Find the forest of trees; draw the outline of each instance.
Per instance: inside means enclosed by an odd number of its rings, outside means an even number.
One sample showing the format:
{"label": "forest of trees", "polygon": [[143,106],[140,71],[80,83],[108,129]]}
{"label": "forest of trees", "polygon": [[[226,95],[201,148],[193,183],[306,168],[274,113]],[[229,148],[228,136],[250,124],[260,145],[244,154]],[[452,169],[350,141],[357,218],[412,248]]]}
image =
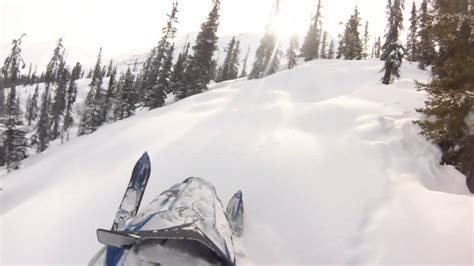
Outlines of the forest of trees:
{"label": "forest of trees", "polygon": [[[428,99],[425,107],[417,110],[427,118],[416,122],[421,128],[421,133],[440,147],[443,153],[442,163],[452,164],[467,175],[469,188],[474,192],[474,120],[473,107],[474,61],[474,8],[471,0],[424,0],[418,7],[413,1],[409,6],[409,24],[407,28],[405,44],[401,41],[406,0],[386,0],[387,27],[384,36],[371,36],[369,20],[362,20],[360,10],[355,6],[337,40],[323,29],[324,6],[321,0],[316,0],[306,34],[300,43],[297,35],[292,36],[284,53],[281,49],[274,23],[281,11],[281,0],[275,0],[271,16],[255,53],[255,60],[249,63],[250,47],[244,47],[236,36],[225,47],[222,63],[216,58],[221,1],[212,0],[212,7],[201,27],[194,44],[187,43],[180,51],[176,51],[175,42],[179,13],[177,1],[173,3],[157,45],[151,49],[145,62],[139,69],[136,61],[133,67],[119,73],[113,61],[104,64],[100,48],[94,68],[86,71],[80,62],[68,65],[62,39],[58,40],[49,62],[41,73],[31,64],[26,64],[22,57],[21,44],[25,34],[12,41],[10,53],[4,61],[0,77],[0,164],[10,171],[20,167],[20,162],[28,156],[30,149],[39,153],[46,150],[52,141],[68,141],[71,134],[83,135],[92,133],[103,125],[130,117],[139,109],[154,109],[164,106],[170,96],[178,100],[206,91],[211,80],[221,82],[238,78],[259,79],[283,69],[294,69],[299,62],[320,59],[362,60],[370,58],[385,61],[380,81],[388,86],[403,74],[400,69],[403,59],[418,66],[422,70],[432,70],[432,80],[427,83],[418,83],[419,89],[428,92]],[[77,80],[89,78],[89,90],[83,104],[77,105]],[[26,106],[21,106],[16,87],[28,85],[33,89],[27,94]]]}

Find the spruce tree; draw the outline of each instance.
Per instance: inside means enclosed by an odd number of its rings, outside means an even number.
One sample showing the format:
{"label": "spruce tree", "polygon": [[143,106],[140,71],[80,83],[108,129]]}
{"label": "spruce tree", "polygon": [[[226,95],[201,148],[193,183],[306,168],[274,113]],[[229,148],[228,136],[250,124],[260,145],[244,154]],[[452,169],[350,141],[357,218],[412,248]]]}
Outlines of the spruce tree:
{"label": "spruce tree", "polygon": [[103,79],[101,63],[102,51],[102,47],[100,49],[96,64],[93,71],[91,83],[89,85],[90,89],[86,97],[84,104],[84,109],[81,120],[79,128],[78,135],[90,134],[98,129],[103,123],[104,94],[102,86],[103,84]]}
{"label": "spruce tree", "polygon": [[415,2],[413,2],[412,7],[410,21],[410,26],[408,35],[406,48],[407,58],[408,61],[413,62],[417,61],[418,57],[418,48],[419,44],[418,39],[417,33],[418,35],[418,19],[417,8]]}
{"label": "spruce tree", "polygon": [[240,46],[240,41],[237,41],[235,46],[233,50],[231,61],[231,67],[229,75],[229,79],[235,79],[237,78],[239,74],[240,62],[240,55],[241,51]]}
{"label": "spruce tree", "polygon": [[58,41],[53,53],[53,55],[47,66],[46,71],[44,75],[45,89],[42,96],[42,99],[39,111],[39,115],[37,123],[35,127],[35,133],[32,138],[32,144],[36,146],[37,153],[42,152],[48,148],[51,137],[51,119],[50,115],[51,107],[51,98],[50,93],[51,87],[55,85],[58,81],[58,79],[62,76],[61,73],[63,66],[64,59],[63,58],[64,52],[64,48],[62,44],[62,40],[61,37]]}
{"label": "spruce tree", "polygon": [[233,74],[234,69],[235,71],[235,67],[233,64],[235,63],[234,56],[234,50],[236,47],[237,42],[235,38],[236,37],[233,37],[225,50],[226,54],[226,56],[223,63],[221,67],[220,66],[217,73],[217,77],[216,81],[219,82],[225,81],[227,80],[234,79]]}
{"label": "spruce tree", "polygon": [[375,56],[376,58],[380,58],[381,56],[381,52],[382,46],[381,42],[381,38],[380,35],[377,39],[377,40],[375,44]]}
{"label": "spruce tree", "polygon": [[170,79],[170,84],[168,93],[172,93],[175,94],[180,91],[181,91],[181,88],[185,88],[185,73],[187,66],[189,62],[189,55],[190,43],[188,42],[184,47],[182,51],[179,55],[175,64],[173,67],[173,70]]}
{"label": "spruce tree", "polygon": [[335,44],[334,40],[331,40],[330,45],[328,51],[328,59],[334,59],[335,57]]}
{"label": "spruce tree", "polygon": [[109,80],[107,90],[105,93],[104,100],[104,107],[102,111],[102,119],[105,123],[106,122],[111,118],[112,107],[116,90],[116,82],[115,78],[116,74],[116,69],[112,69],[110,74],[109,76]]}
{"label": "spruce tree", "polygon": [[210,81],[212,77],[213,67],[216,64],[212,57],[217,49],[217,42],[218,38],[216,34],[219,23],[219,18],[220,0],[213,0],[213,6],[206,20],[202,25],[193,48],[194,54],[190,56],[189,63],[186,69],[184,81],[185,85],[179,88],[179,91],[175,92],[177,99],[182,99],[200,93],[207,90],[207,85]]}
{"label": "spruce tree", "polygon": [[385,36],[386,40],[382,48],[385,61],[385,65],[382,71],[385,71],[384,75],[382,79],[382,83],[386,85],[392,83],[394,78],[400,78],[400,69],[402,62],[404,51],[404,49],[399,39],[400,33],[403,29],[403,18],[404,0],[394,0],[393,4],[391,4],[391,0],[389,0],[388,10],[389,14],[388,21],[388,30]]}
{"label": "spruce tree", "polygon": [[290,44],[288,49],[287,50],[286,56],[288,60],[287,66],[289,70],[297,66],[297,60],[298,58],[296,52],[299,46],[298,41],[298,37],[295,35],[293,35],[290,41]]}
{"label": "spruce tree", "polygon": [[352,14],[350,18],[346,24],[346,27],[343,35],[339,43],[338,58],[344,57],[344,59],[348,60],[352,60],[356,59],[358,60],[362,59],[363,55],[363,45],[361,40],[359,31],[358,29],[360,25],[360,14],[356,5],[353,15]]}
{"label": "spruce tree", "polygon": [[301,50],[301,54],[305,59],[305,61],[309,61],[315,59],[319,57],[319,50],[321,41],[320,37],[322,29],[321,28],[321,0],[318,0],[316,11],[314,15],[311,20],[309,29],[303,43]]}
{"label": "spruce tree", "polygon": [[[149,103],[149,108],[154,109],[163,106],[165,102],[167,95],[167,91],[169,91],[171,87],[170,80],[172,72],[173,62],[174,45],[171,45],[164,57],[160,72],[159,72],[157,81],[152,89],[151,100]],[[126,74],[126,83],[128,78]],[[132,81],[133,84],[133,78]]]}
{"label": "spruce tree", "polygon": [[162,89],[162,84],[158,86],[158,80],[162,74],[162,72],[166,72],[168,76],[171,69],[163,69],[165,62],[170,60],[170,56],[172,57],[171,49],[174,49],[172,42],[175,37],[177,31],[175,25],[177,22],[177,15],[178,11],[177,6],[177,2],[174,2],[172,6],[172,11],[168,16],[168,20],[165,27],[162,30],[162,37],[155,48],[151,52],[149,58],[147,59],[146,66],[143,70],[143,78],[139,84],[143,87],[139,89],[143,93],[144,100],[143,104],[150,109],[154,109],[163,105],[167,90],[169,90],[169,87]]}
{"label": "spruce tree", "polygon": [[69,72],[66,67],[64,60],[64,58],[61,58],[61,61],[58,67],[57,78],[56,86],[50,112],[51,121],[51,129],[50,131],[51,135],[50,139],[53,140],[57,139],[61,133],[61,127],[60,122],[62,121],[66,107],[66,99],[67,85],[69,81],[70,76]]}
{"label": "spruce tree", "polygon": [[474,87],[474,35],[473,10],[469,11],[466,0],[452,1],[445,1],[435,0],[434,5],[434,24],[430,32],[439,47],[439,56],[433,61],[432,80],[426,84],[419,83],[420,88],[428,92],[428,99],[424,108],[417,109],[425,115],[425,119],[417,122],[422,130],[422,134],[441,148],[443,154],[441,163],[453,165],[466,175],[468,188],[474,193],[474,125],[472,121],[474,104],[472,91]]}
{"label": "spruce tree", "polygon": [[4,65],[2,68],[2,80],[7,84],[9,84],[10,90],[5,105],[5,113],[1,121],[4,128],[3,137],[2,157],[0,161],[5,163],[8,171],[20,168],[20,161],[26,158],[26,149],[27,145],[26,136],[26,132],[23,128],[23,115],[19,107],[19,102],[16,96],[16,86],[21,76],[21,70],[19,69],[26,67],[21,56],[21,45],[22,39],[25,35],[24,33],[20,38],[12,41],[12,47],[10,55],[5,60]]}
{"label": "spruce tree", "polygon": [[73,125],[74,121],[73,116],[73,106],[76,101],[77,93],[77,87],[76,80],[78,80],[83,73],[81,63],[77,62],[71,73],[68,87],[66,97],[66,108],[64,114],[62,133],[63,139],[65,135],[67,141],[69,138],[69,128]]}
{"label": "spruce tree", "polygon": [[418,60],[420,69],[425,70],[427,66],[432,65],[435,59],[436,55],[435,46],[432,34],[433,30],[433,17],[428,9],[428,0],[424,0],[421,5],[419,19],[419,30],[418,34],[419,40],[419,51]]}
{"label": "spruce tree", "polygon": [[362,42],[362,57],[363,59],[367,59],[369,55],[369,43],[370,37],[368,27],[369,27],[369,23],[367,20],[365,26],[363,41]]}
{"label": "spruce tree", "polygon": [[328,59],[328,49],[327,44],[328,46],[328,39],[327,41],[328,35],[327,31],[324,31],[321,43],[321,53],[320,57],[323,59]]}
{"label": "spruce tree", "polygon": [[278,47],[277,38],[276,34],[274,31],[274,27],[273,23],[279,15],[280,11],[280,0],[276,0],[276,2],[273,14],[271,21],[267,27],[264,35],[260,42],[260,44],[256,51],[255,55],[255,59],[252,70],[248,76],[249,79],[258,79],[273,74],[277,72],[280,64],[280,57],[282,53]]}
{"label": "spruce tree", "polygon": [[134,77],[129,67],[126,74],[120,78],[119,82],[117,86],[118,91],[117,92],[117,96],[114,104],[113,111],[114,116],[115,120],[121,120],[129,117],[133,115],[135,111],[136,107],[136,98],[137,100],[136,92],[134,88]]}
{"label": "spruce tree", "polygon": [[111,59],[108,66],[107,70],[106,77],[110,77],[111,76],[114,69],[113,66],[113,60]]}
{"label": "spruce tree", "polygon": [[39,88],[39,84],[37,83],[35,87],[35,88],[34,92],[27,105],[26,112],[26,119],[28,123],[28,126],[31,126],[34,120],[35,121],[38,117],[39,108],[38,106]]}
{"label": "spruce tree", "polygon": [[248,60],[250,53],[250,46],[248,46],[247,52],[243,62],[242,70],[240,76],[239,74],[239,78],[243,78],[247,76],[247,68]]}

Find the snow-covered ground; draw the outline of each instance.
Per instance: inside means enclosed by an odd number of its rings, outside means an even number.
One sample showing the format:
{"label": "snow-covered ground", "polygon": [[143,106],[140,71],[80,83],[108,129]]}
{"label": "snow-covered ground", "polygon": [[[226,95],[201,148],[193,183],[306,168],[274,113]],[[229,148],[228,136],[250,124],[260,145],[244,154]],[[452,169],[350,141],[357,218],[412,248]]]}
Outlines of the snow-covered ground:
{"label": "snow-covered ground", "polygon": [[415,89],[414,80],[426,80],[429,73],[418,71],[414,65],[404,64],[401,80],[390,86],[380,85],[382,62],[325,60],[305,63],[292,70],[281,72],[261,80],[237,80],[214,85],[210,91],[102,128],[95,133],[51,148],[24,161],[24,168],[1,177],[5,188],[0,193],[0,264],[86,264],[100,247],[95,234],[96,228],[109,228],[128,181],[134,163],[144,150],[148,151],[152,160],[152,175],[142,204],[147,204],[163,190],[189,176],[200,176],[212,182],[223,202],[227,202],[236,190],[243,189],[245,205],[245,229],[243,237],[235,240],[240,264],[386,265],[473,265],[474,203],[465,186],[464,177],[452,167],[438,165],[440,151],[418,134],[419,130],[411,121],[419,117],[414,109],[423,105],[425,95]]}

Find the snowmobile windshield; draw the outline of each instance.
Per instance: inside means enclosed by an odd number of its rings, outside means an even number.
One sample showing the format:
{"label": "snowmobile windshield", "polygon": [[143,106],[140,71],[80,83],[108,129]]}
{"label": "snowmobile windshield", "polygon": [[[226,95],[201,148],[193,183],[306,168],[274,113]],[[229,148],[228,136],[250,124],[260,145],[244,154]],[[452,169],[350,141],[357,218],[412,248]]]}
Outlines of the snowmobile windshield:
{"label": "snowmobile windshield", "polygon": [[171,265],[194,265],[198,266],[217,265],[226,265],[226,263],[219,260],[212,250],[211,250],[197,241],[173,240],[147,240],[136,245],[130,250],[124,262],[124,265],[158,265],[162,266]]}

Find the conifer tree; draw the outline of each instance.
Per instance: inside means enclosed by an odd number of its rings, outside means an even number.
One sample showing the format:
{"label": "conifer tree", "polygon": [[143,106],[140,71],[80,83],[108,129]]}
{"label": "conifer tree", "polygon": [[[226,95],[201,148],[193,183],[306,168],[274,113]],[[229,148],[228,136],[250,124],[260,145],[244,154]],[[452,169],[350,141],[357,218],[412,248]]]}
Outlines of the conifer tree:
{"label": "conifer tree", "polygon": [[136,58],[134,63],[132,72],[136,72],[138,69],[138,65],[137,67],[138,62],[138,58],[137,60]]}
{"label": "conifer tree", "polygon": [[239,74],[240,62],[240,51],[241,53],[240,45],[240,41],[237,41],[235,46],[233,50],[231,64],[231,69],[229,78],[231,79],[235,79],[237,78]]}
{"label": "conifer tree", "polygon": [[117,86],[118,89],[113,111],[115,120],[121,120],[129,117],[133,115],[135,111],[136,107],[136,101],[137,97],[133,85],[134,81],[134,77],[129,67],[126,74],[120,78],[119,82]]}
{"label": "conifer tree", "polygon": [[64,61],[63,57],[64,53],[64,48],[62,44],[62,37],[58,41],[53,53],[53,55],[47,66],[46,71],[44,77],[45,86],[39,111],[39,117],[35,129],[35,133],[32,138],[32,144],[36,145],[36,149],[38,153],[42,152],[48,148],[51,137],[51,119],[50,115],[51,105],[51,98],[50,93],[51,87],[57,83],[62,69],[62,65]]}
{"label": "conifer tree", "polygon": [[69,81],[70,76],[69,72],[66,67],[63,56],[60,63],[58,67],[56,87],[55,90],[53,100],[50,111],[51,123],[51,129],[50,131],[51,135],[50,139],[53,140],[57,139],[60,135],[61,131],[61,127],[60,122],[62,121],[66,107],[66,99],[67,85]]}
{"label": "conifer tree", "polygon": [[68,87],[66,97],[66,108],[65,110],[62,131],[62,136],[65,136],[67,141],[69,139],[69,135],[68,130],[73,125],[74,121],[72,112],[73,106],[76,101],[77,93],[77,87],[76,80],[78,80],[83,73],[81,63],[77,62],[71,73]]}
{"label": "conifer tree", "polygon": [[30,63],[28,72],[27,77],[25,81],[24,85],[28,85],[31,84],[32,72],[33,71],[32,67],[32,63]]}
{"label": "conifer tree", "polygon": [[179,87],[179,91],[175,93],[177,99],[182,99],[202,92],[207,90],[207,84],[211,81],[214,63],[216,62],[212,59],[214,54],[217,49],[217,42],[218,38],[216,34],[219,23],[219,18],[220,0],[213,0],[213,6],[206,20],[202,25],[193,48],[194,54],[190,56],[189,63],[186,69],[184,81],[186,85]]}
{"label": "conifer tree", "polygon": [[39,84],[37,83],[35,87],[35,88],[34,92],[27,105],[26,112],[26,117],[28,124],[28,126],[31,126],[33,121],[35,121],[38,117],[39,108],[38,106],[39,88]]}
{"label": "conifer tree", "polygon": [[309,29],[303,43],[301,50],[301,54],[305,59],[305,61],[309,61],[314,59],[319,58],[319,50],[321,41],[320,38],[322,29],[321,28],[321,0],[318,0],[316,11],[314,15],[311,20]]}
{"label": "conifer tree", "polygon": [[102,51],[101,47],[99,53],[92,77],[91,83],[89,85],[90,89],[86,97],[84,104],[84,109],[81,120],[79,128],[78,135],[89,134],[97,130],[99,126],[103,125],[103,114],[104,94],[102,86],[103,84],[103,79],[101,63]]}
{"label": "conifer tree", "polygon": [[88,79],[92,78],[92,69],[90,69],[86,77]]}
{"label": "conifer tree", "polygon": [[18,169],[20,166],[20,161],[26,158],[26,150],[27,144],[25,131],[22,127],[23,123],[22,119],[23,115],[19,107],[19,103],[16,96],[16,85],[18,82],[21,75],[21,70],[19,69],[26,67],[21,56],[21,45],[22,39],[25,35],[24,33],[20,38],[12,41],[12,47],[10,55],[5,60],[4,65],[2,68],[2,79],[10,88],[6,103],[5,104],[5,113],[1,122],[4,128],[3,137],[3,149],[1,161],[5,162],[8,171]]}
{"label": "conifer tree", "polygon": [[439,55],[433,63],[432,74],[432,80],[426,84],[419,83],[420,87],[428,93],[428,99],[424,108],[417,110],[425,115],[425,120],[415,122],[420,125],[423,135],[441,148],[443,154],[441,163],[453,165],[466,175],[468,188],[474,193],[474,125],[472,121],[474,104],[472,91],[474,87],[474,38],[473,34],[474,26],[474,11],[468,9],[467,0],[451,1],[434,0],[434,24],[430,31],[439,48]]}
{"label": "conifer tree", "polygon": [[400,69],[402,62],[403,57],[404,49],[399,39],[400,33],[403,29],[403,18],[404,0],[394,0],[393,5],[391,0],[389,0],[388,11],[389,9],[388,26],[388,30],[386,35],[386,39],[385,43],[382,48],[385,60],[385,65],[382,71],[386,71],[382,79],[382,83],[386,85],[392,83],[394,78],[400,78]]}
{"label": "conifer tree", "polygon": [[369,43],[370,37],[368,27],[369,27],[369,23],[370,22],[366,21],[364,35],[362,45],[362,57],[363,59],[367,59],[369,55]]}
{"label": "conifer tree", "polygon": [[[173,64],[174,45],[171,46],[166,53],[163,60],[160,72],[159,72],[157,81],[152,90],[152,95],[151,100],[149,103],[149,108],[154,109],[162,106],[165,104],[165,100],[167,95],[167,91],[169,91],[171,87],[170,81]],[[126,82],[128,77],[126,76]],[[132,81],[133,84],[133,78]]]}
{"label": "conifer tree", "polygon": [[116,82],[115,78],[116,74],[116,69],[112,69],[109,78],[108,86],[104,96],[104,107],[102,111],[102,121],[107,122],[111,116],[113,102],[116,91]]}
{"label": "conifer tree", "polygon": [[170,93],[177,94],[175,93],[182,90],[180,88],[185,88],[185,73],[189,60],[189,55],[190,43],[188,42],[184,47],[182,52],[180,53],[174,66],[173,69],[170,79],[170,90],[167,92]]}
{"label": "conifer tree", "polygon": [[107,70],[106,77],[110,77],[111,76],[114,69],[113,66],[113,60],[111,59],[108,66]]}
{"label": "conifer tree", "polygon": [[327,41],[328,35],[327,31],[324,31],[321,43],[321,53],[320,57],[323,59],[328,59],[328,49],[327,44],[328,46],[328,39]]}
{"label": "conifer tree", "polygon": [[381,42],[381,38],[380,35],[377,39],[377,40],[375,44],[375,56],[376,58],[380,58],[381,56],[381,52],[382,46]]}
{"label": "conifer tree", "polygon": [[332,41],[331,39],[330,44],[328,51],[328,59],[334,59],[335,53],[335,43],[333,39]]}
{"label": "conifer tree", "polygon": [[282,53],[278,47],[277,37],[274,31],[274,27],[273,23],[279,15],[280,11],[280,0],[276,0],[274,10],[271,21],[267,27],[264,35],[260,42],[260,44],[256,51],[255,55],[255,59],[252,70],[249,75],[248,74],[249,79],[258,79],[276,73],[280,64],[280,57]]}
{"label": "conifer tree", "polygon": [[419,19],[419,30],[418,34],[419,38],[419,51],[418,60],[420,69],[425,70],[427,66],[432,65],[436,57],[435,46],[432,34],[433,28],[433,17],[428,9],[428,0],[424,0],[421,5]]}
{"label": "conifer tree", "polygon": [[417,36],[418,32],[418,19],[417,8],[415,2],[413,2],[412,7],[410,21],[410,26],[408,35],[406,48],[407,58],[408,61],[413,62],[417,61],[418,57],[418,48],[419,44]]}
{"label": "conifer tree", "polygon": [[290,41],[290,44],[288,49],[287,50],[286,56],[288,60],[287,66],[289,70],[297,66],[297,57],[298,59],[296,52],[299,46],[298,41],[298,37],[295,35],[293,35]]}
{"label": "conifer tree", "polygon": [[346,28],[339,44],[338,58],[344,57],[344,59],[348,60],[352,60],[356,59],[358,60],[362,59],[363,55],[362,56],[363,50],[363,45],[361,40],[359,31],[358,29],[360,25],[360,21],[359,12],[356,6],[354,12],[346,24]]}
{"label": "conifer tree", "polygon": [[239,78],[243,78],[247,76],[247,68],[248,60],[250,53],[250,46],[248,46],[247,52],[243,62],[243,65],[241,73],[239,76]]}
{"label": "conifer tree", "polygon": [[234,79],[236,78],[235,71],[236,66],[234,65],[239,62],[235,62],[235,56],[234,54],[237,47],[237,42],[234,36],[232,39],[225,50],[226,52],[226,56],[222,65],[218,70],[217,75],[216,81],[219,82]]}
{"label": "conifer tree", "polygon": [[143,87],[139,90],[143,93],[144,100],[143,105],[151,109],[153,109],[162,106],[166,97],[166,90],[169,90],[168,86],[164,91],[161,85],[157,84],[161,72],[165,72],[169,74],[170,69],[162,69],[165,62],[171,59],[167,57],[172,55],[169,50],[173,49],[172,41],[175,37],[177,30],[175,26],[177,22],[177,15],[178,11],[177,6],[177,2],[174,2],[172,6],[172,11],[168,16],[168,20],[165,27],[162,30],[163,35],[158,44],[151,52],[146,64],[146,67],[142,70],[144,71],[140,85]]}
{"label": "conifer tree", "polygon": [[51,103],[51,97],[49,91],[49,86],[45,86],[45,89],[42,96],[41,104],[39,110],[39,115],[38,120],[36,125],[35,134],[32,138],[31,143],[37,147],[36,149],[38,153],[42,152],[48,148],[50,140],[50,121],[49,110]]}

